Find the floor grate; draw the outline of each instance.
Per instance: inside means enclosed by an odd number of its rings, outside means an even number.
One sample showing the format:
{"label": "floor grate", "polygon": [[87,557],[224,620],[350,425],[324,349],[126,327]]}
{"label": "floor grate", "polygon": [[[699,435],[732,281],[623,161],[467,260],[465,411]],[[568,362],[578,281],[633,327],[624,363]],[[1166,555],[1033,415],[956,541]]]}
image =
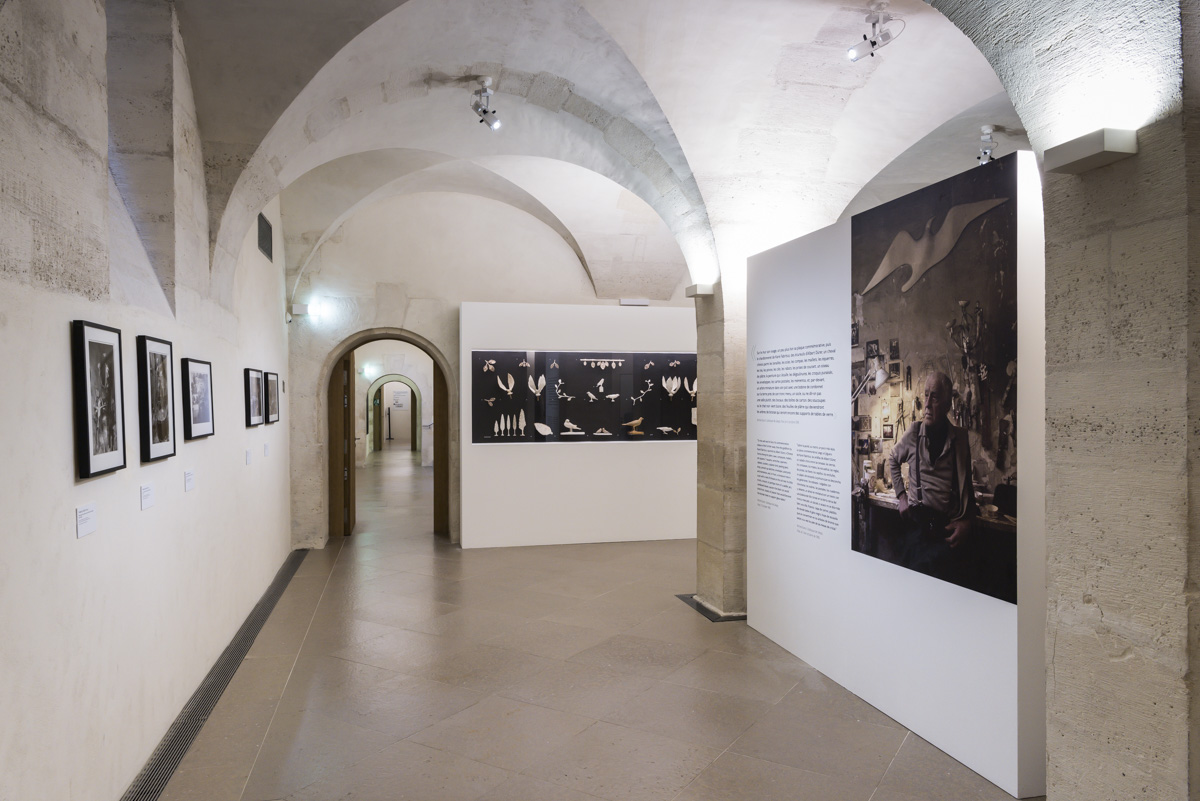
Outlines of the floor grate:
{"label": "floor grate", "polygon": [[291,553],[284,562],[273,581],[164,736],[146,764],[122,797],[120,801],[156,801],[164,789],[249,650],[307,553],[306,548]]}

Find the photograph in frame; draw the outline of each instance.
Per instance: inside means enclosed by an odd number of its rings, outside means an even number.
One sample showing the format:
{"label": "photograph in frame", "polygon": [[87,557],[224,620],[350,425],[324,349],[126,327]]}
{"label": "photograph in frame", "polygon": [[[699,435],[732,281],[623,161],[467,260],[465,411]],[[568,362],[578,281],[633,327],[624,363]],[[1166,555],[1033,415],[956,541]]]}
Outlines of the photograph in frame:
{"label": "photograph in frame", "polygon": [[123,362],[120,330],[76,319],[71,325],[73,385],[77,471],[80,479],[90,478],[126,467],[124,433]]}
{"label": "photograph in frame", "polygon": [[173,351],[171,342],[143,335],[137,337],[139,426],[142,462],[152,462],[175,455],[176,449],[173,392]]}
{"label": "photograph in frame", "polygon": [[269,372],[264,373],[264,388],[265,392],[264,396],[265,404],[265,422],[269,424],[278,421],[280,416],[279,385],[279,377],[277,373]]}
{"label": "photograph in frame", "polygon": [[244,373],[245,407],[246,427],[254,427],[264,423],[263,384],[263,371],[251,368],[245,368]]}
{"label": "photograph in frame", "polygon": [[204,438],[215,433],[212,376],[212,364],[203,360],[183,358],[181,362],[183,395],[185,400],[184,415],[184,439],[189,440]]}
{"label": "photograph in frame", "polygon": [[[1014,605],[1017,600],[1017,334],[1017,158],[1009,155],[851,217],[851,291],[846,301],[866,347],[866,369],[852,374],[852,383],[882,368],[888,381],[876,396],[860,393],[857,414],[880,417],[880,428],[867,456],[870,466],[857,481],[850,547],[859,554]],[[936,257],[917,254],[927,240],[941,242]],[[857,447],[858,430],[852,424],[850,434]]]}

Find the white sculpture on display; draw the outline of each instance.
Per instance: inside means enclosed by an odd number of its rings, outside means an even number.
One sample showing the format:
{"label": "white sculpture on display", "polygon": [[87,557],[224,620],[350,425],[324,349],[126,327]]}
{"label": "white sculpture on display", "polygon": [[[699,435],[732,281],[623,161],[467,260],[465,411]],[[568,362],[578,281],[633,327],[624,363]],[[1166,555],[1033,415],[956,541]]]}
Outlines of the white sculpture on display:
{"label": "white sculpture on display", "polygon": [[497,382],[501,389],[507,393],[508,397],[512,398],[515,385],[515,380],[511,374],[512,373],[507,374],[508,383],[507,387],[497,374]]}
{"label": "white sculpture on display", "polygon": [[521,435],[524,436],[525,432],[526,424],[525,412],[522,409],[519,414],[518,424],[518,428]]}
{"label": "white sculpture on display", "polygon": [[673,398],[682,386],[682,379],[679,377],[670,377],[662,376],[662,386],[667,392],[669,397]]}
{"label": "white sculpture on display", "polygon": [[564,434],[564,436],[573,435],[577,435],[582,436],[584,433],[579,426],[574,424],[568,419],[564,419],[563,425],[567,430]]}
{"label": "white sculpture on display", "polygon": [[544,436],[551,436],[553,432],[551,428],[547,424],[536,422],[533,424],[536,431]]}
{"label": "white sculpture on display", "polygon": [[685,390],[689,393],[691,400],[695,400],[698,389],[698,378],[689,386],[686,376],[683,381]]}
{"label": "white sculpture on display", "polygon": [[540,396],[546,385],[545,375],[540,376],[537,382],[535,383],[532,374],[527,379],[527,380],[530,391],[534,393],[536,399],[540,400]]}

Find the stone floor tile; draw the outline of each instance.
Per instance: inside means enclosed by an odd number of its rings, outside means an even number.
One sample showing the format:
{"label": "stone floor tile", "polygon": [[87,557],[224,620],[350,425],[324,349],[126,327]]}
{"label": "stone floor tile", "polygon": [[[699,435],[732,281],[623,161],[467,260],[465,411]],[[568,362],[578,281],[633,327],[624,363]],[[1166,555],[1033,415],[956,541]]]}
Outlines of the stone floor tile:
{"label": "stone floor tile", "polygon": [[379,751],[400,738],[349,724],[312,712],[278,714],[272,722],[246,786],[242,801],[270,801],[281,798]]}
{"label": "stone floor tile", "polygon": [[599,797],[551,784],[528,776],[515,776],[479,798],[479,801],[595,801]]}
{"label": "stone floor tile", "polygon": [[477,703],[484,697],[480,694],[466,689],[330,657],[299,660],[279,706],[279,712],[285,714],[312,711],[342,722],[401,738],[420,731]]}
{"label": "stone floor tile", "polygon": [[824,718],[818,715],[800,716],[777,705],[767,712],[728,749],[733,752],[818,773],[849,777],[874,784],[879,782],[888,766],[897,753],[906,734],[905,730],[840,718]]}
{"label": "stone floor tile", "polygon": [[231,770],[228,766],[220,765],[193,769],[177,769],[166,786],[158,797],[158,801],[240,801],[250,769],[248,765],[244,770]]}
{"label": "stone floor tile", "polygon": [[626,635],[616,635],[593,647],[572,656],[568,661],[594,665],[618,671],[656,678],[664,678],[704,653],[703,649]]}
{"label": "stone floor tile", "polygon": [[412,630],[441,636],[450,642],[462,644],[477,643],[520,631],[525,627],[527,619],[477,608],[461,608],[450,612],[411,623],[404,627]]}
{"label": "stone floor tile", "polygon": [[340,771],[328,775],[286,797],[286,801],[423,801],[472,801],[501,785],[514,775],[507,771],[406,740],[399,742],[363,759]]}
{"label": "stone floor tile", "polygon": [[679,740],[720,750],[726,748],[771,707],[767,702],[659,682],[602,717],[608,722],[658,734]]}
{"label": "stone floor tile", "polygon": [[414,675],[422,675],[419,671],[429,668],[434,663],[452,653],[454,644],[439,636],[413,631],[393,629],[378,637],[358,643],[331,654],[339,658]]}
{"label": "stone floor tile", "polygon": [[838,776],[829,776],[726,752],[714,763],[706,769],[681,793],[676,797],[675,801],[745,801],[749,798],[759,801],[869,801],[876,787],[873,782]]}
{"label": "stone floor tile", "polygon": [[745,656],[716,651],[707,651],[700,656],[668,675],[665,680],[671,683],[755,699],[772,703],[779,701],[797,683],[795,678],[773,667],[771,663]]}
{"label": "stone floor tile", "polygon": [[572,790],[592,794],[611,801],[669,801],[720,755],[719,751],[689,744],[657,735],[602,722],[598,722],[576,736],[543,760],[524,772],[529,775]]}
{"label": "stone floor tile", "polygon": [[559,746],[566,740],[590,726],[595,720],[572,714],[496,696],[490,697],[410,737],[411,741],[454,753],[479,762],[514,771],[519,771]]}
{"label": "stone floor tile", "polygon": [[874,801],[912,801],[916,799],[923,801],[1010,801],[1010,795],[915,734],[909,733],[880,783]]}
{"label": "stone floor tile", "polygon": [[499,691],[521,680],[541,672],[554,665],[554,661],[521,652],[484,645],[472,645],[457,651],[442,654],[427,665],[416,670],[413,675],[470,689],[486,694]]}
{"label": "stone floor tile", "polygon": [[592,718],[600,718],[653,685],[654,679],[591,665],[566,662],[561,663],[512,685],[500,693],[507,697]]}
{"label": "stone floor tile", "polygon": [[551,659],[566,659],[581,651],[599,644],[608,638],[608,634],[599,630],[542,620],[526,621],[518,630],[503,633],[485,641],[487,644],[524,652]]}

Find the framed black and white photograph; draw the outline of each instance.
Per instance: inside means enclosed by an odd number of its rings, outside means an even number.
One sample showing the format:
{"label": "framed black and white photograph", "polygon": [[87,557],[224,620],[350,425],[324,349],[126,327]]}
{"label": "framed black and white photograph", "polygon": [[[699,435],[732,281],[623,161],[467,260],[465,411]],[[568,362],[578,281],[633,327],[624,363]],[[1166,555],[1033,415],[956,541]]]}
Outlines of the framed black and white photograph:
{"label": "framed black and white photograph", "polygon": [[851,328],[851,346],[855,347],[859,345],[859,328],[857,323],[852,323]]}
{"label": "framed black and white photograph", "polygon": [[184,435],[186,441],[211,436],[214,432],[214,404],[212,380],[212,364],[206,361],[184,358],[181,362],[183,390],[185,400],[184,419]]}
{"label": "framed black and white photograph", "polygon": [[140,427],[141,461],[146,462],[156,461],[175,455],[176,449],[173,392],[173,359],[172,344],[164,340],[142,335],[137,337],[138,375],[139,381],[138,403]]}
{"label": "framed black and white photograph", "polygon": [[866,343],[865,355],[866,359],[872,359],[877,357],[880,355],[879,348],[879,342],[877,338],[876,340],[871,340]]}
{"label": "framed black and white photograph", "polygon": [[889,342],[889,351],[888,356],[889,360],[899,360],[900,356],[900,347],[898,338],[891,338]]}
{"label": "framed black and white photograph", "polygon": [[246,427],[252,427],[263,424],[264,420],[263,371],[245,367],[244,374],[245,406]]}
{"label": "framed black and white photograph", "polygon": [[882,438],[887,440],[894,439],[894,423],[886,423],[882,425]]}
{"label": "framed black and white photograph", "polygon": [[124,468],[126,464],[124,433],[123,362],[120,330],[113,328],[76,319],[71,326],[76,451],[78,475],[82,480]]}
{"label": "framed black and white photograph", "polygon": [[264,373],[265,405],[265,422],[269,424],[278,421],[280,416],[279,385],[279,378],[278,374],[270,372]]}

